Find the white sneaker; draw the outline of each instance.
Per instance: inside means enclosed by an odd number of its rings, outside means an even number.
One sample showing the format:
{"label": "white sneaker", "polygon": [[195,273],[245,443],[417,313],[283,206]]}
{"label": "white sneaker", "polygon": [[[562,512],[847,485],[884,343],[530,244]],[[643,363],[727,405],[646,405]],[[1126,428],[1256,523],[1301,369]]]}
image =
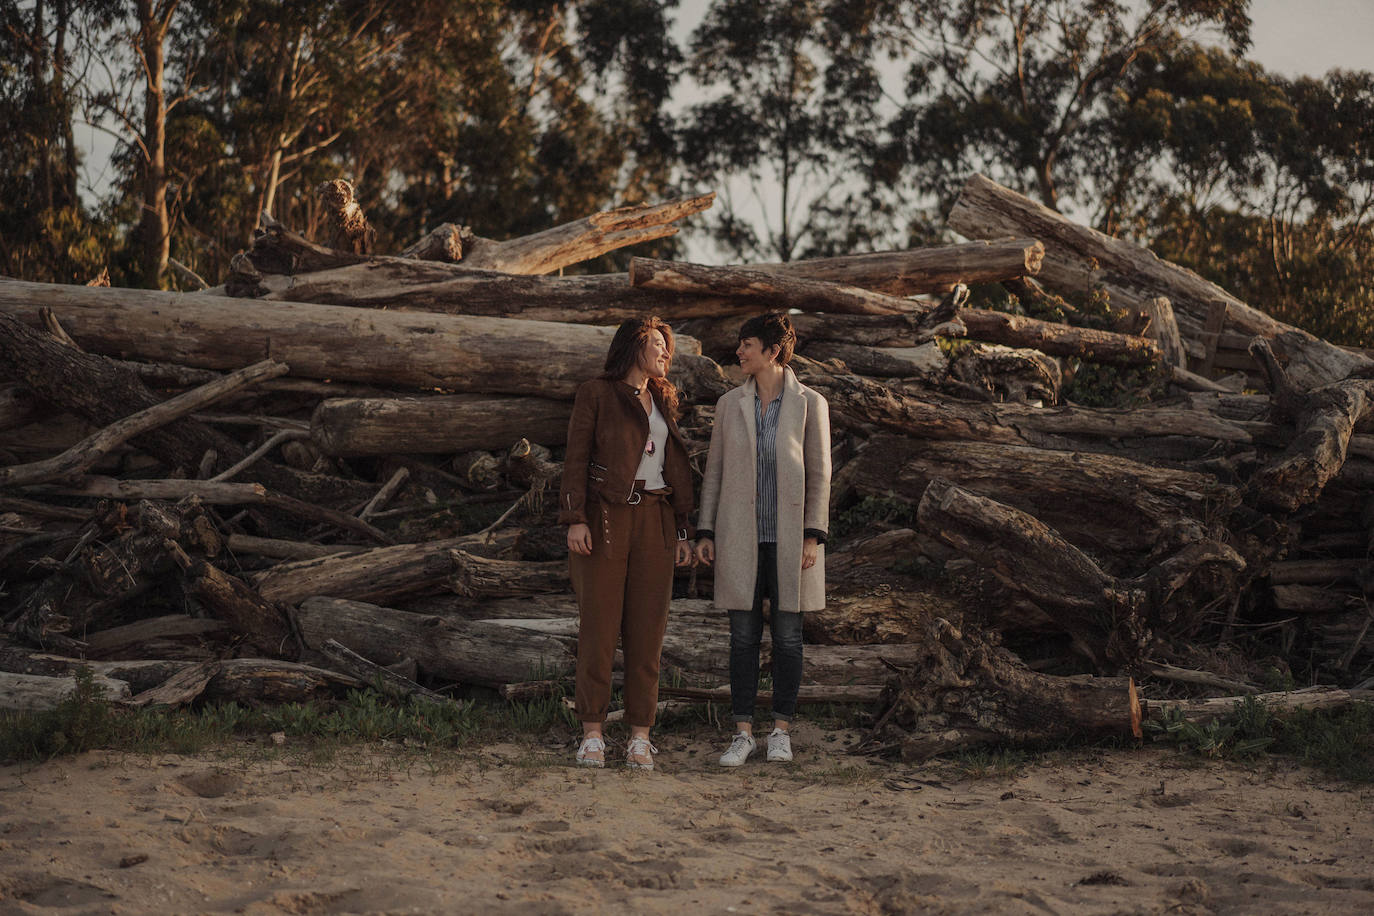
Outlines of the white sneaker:
{"label": "white sneaker", "polygon": [[719,759],[719,765],[727,767],[736,767],[742,765],[754,750],[756,746],[755,739],[750,735],[741,731],[735,735],[730,746]]}
{"label": "white sneaker", "polygon": [[776,727],[770,734],[768,738],[767,754],[766,759],[771,762],[788,762],[793,760],[793,754],[791,749],[789,733]]}
{"label": "white sneaker", "polygon": [[[604,756],[605,744],[602,736],[585,736],[576,753],[576,761],[578,765],[597,768],[603,768],[605,764]],[[600,757],[592,757],[591,754],[600,754]]]}

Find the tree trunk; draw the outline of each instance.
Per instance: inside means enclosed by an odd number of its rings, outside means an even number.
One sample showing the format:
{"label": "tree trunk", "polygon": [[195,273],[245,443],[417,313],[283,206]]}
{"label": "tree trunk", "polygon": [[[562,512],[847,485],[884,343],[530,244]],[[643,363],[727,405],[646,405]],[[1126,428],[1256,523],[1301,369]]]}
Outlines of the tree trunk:
{"label": "tree trunk", "polygon": [[186,592],[202,603],[214,617],[225,622],[249,644],[270,657],[294,660],[299,652],[293,636],[288,614],[278,603],[267,601],[240,579],[204,561],[197,561],[186,570]]}
{"label": "tree trunk", "polygon": [[1141,710],[1133,681],[1129,677],[1049,676],[1030,671],[1007,650],[992,645],[972,632],[963,632],[941,619],[934,620],[921,646],[925,657],[901,670],[896,690],[875,728],[859,749],[870,753],[900,752],[902,759],[913,762],[990,743],[1040,744],[1091,739],[1140,737]]}
{"label": "tree trunk", "polygon": [[137,48],[145,80],[143,133],[138,144],[143,154],[143,201],[140,231],[143,248],[141,259],[145,285],[157,289],[167,266],[170,249],[170,217],[167,204],[167,180],[165,157],[167,106],[164,81],[165,55],[164,43],[169,26],[178,6],[178,0],[170,0],[155,11],[153,0],[137,0],[136,8],[139,30]]}
{"label": "tree trunk", "polygon": [[[0,710],[16,712],[39,712],[54,709],[76,692],[77,684],[73,676],[58,677],[0,672]],[[93,680],[96,688],[106,699],[118,701],[127,698],[130,694],[129,685],[125,682],[96,674]]]}
{"label": "tree trunk", "polygon": [[943,480],[932,480],[918,506],[918,519],[925,530],[931,531],[992,572],[1008,587],[1031,598],[1038,605],[1052,610],[1051,617],[1100,669],[1108,663],[1127,666],[1142,659],[1154,625],[1165,618],[1163,607],[1199,568],[1214,564],[1240,572],[1246,564],[1234,550],[1212,541],[1195,539],[1141,575],[1127,580],[1109,574],[1050,527],[1026,513],[951,485]]}
{"label": "tree trunk", "polygon": [[564,560],[541,562],[519,561],[484,558],[455,547],[451,552],[454,570],[449,580],[450,588],[457,594],[470,598],[495,598],[516,597],[565,591],[570,587],[568,563]]}
{"label": "tree trunk", "polygon": [[747,299],[755,303],[755,309],[765,306],[774,309],[861,315],[922,315],[931,309],[932,305],[851,286],[846,286],[827,281],[787,275],[757,268],[710,266],[637,257],[632,259],[629,272],[629,284],[637,288],[699,296]]}
{"label": "tree trunk", "polygon": [[680,198],[656,205],[637,205],[607,211],[527,236],[503,242],[475,238],[463,256],[466,267],[530,275],[553,273],[566,266],[594,259],[609,252],[632,245],[675,235],[678,230],[677,221],[706,209],[714,204],[715,192],[698,196]]}
{"label": "tree trunk", "polygon": [[529,679],[538,673],[563,675],[572,672],[576,658],[566,639],[484,621],[470,621],[419,614],[353,601],[325,598],[310,598],[302,603],[297,614],[303,637],[310,648],[318,649],[332,638],[378,665],[386,665],[412,657],[427,677],[490,686]]}
{"label": "tree trunk", "polygon": [[[244,280],[230,292],[276,301],[305,302],[594,324],[615,324],[632,317],[654,314],[674,322],[689,318],[758,312],[757,302],[733,296],[705,296],[640,289],[632,286],[627,273],[560,278],[517,276],[458,265],[396,258],[288,276],[265,275]],[[1023,241],[984,243],[758,266],[771,275],[872,289],[891,296],[946,293],[958,282],[988,282],[1034,272],[1040,253],[1036,242]]]}
{"label": "tree trunk", "polygon": [[[176,361],[207,368],[236,369],[269,357],[290,364],[294,376],[371,383],[428,390],[440,388],[489,394],[526,394],[570,399],[580,383],[600,374],[613,329],[511,319],[408,313],[311,304],[234,300],[207,294],[179,294],[0,281],[0,320],[14,325],[12,315],[37,324],[37,308],[48,304],[79,344],[96,352]],[[697,348],[691,339],[679,339],[672,378],[691,397],[717,397],[731,386],[716,364],[692,353]],[[110,387],[103,386],[99,406],[86,404],[88,415],[99,418],[111,410],[108,401],[134,404],[127,397],[109,398]],[[176,454],[194,451],[193,468],[204,450],[177,441]],[[57,357],[49,357],[40,375],[49,374]],[[10,334],[0,325],[0,351]],[[25,381],[45,398],[48,394],[26,377]],[[221,448],[242,451],[222,442]]]}
{"label": "tree trunk", "polygon": [[961,309],[957,316],[965,324],[968,339],[990,342],[1012,347],[1034,349],[1051,356],[1071,356],[1095,362],[1132,366],[1147,366],[1161,361],[1161,350],[1148,338],[1048,322],[1002,312],[976,309]]}
{"label": "tree trunk", "polygon": [[226,639],[233,634],[222,621],[179,614],[146,619],[85,635],[85,653],[87,657],[99,659],[142,659],[151,658],[203,660],[212,654],[205,645],[205,641]]}
{"label": "tree trunk", "polygon": [[1246,304],[1191,271],[1158,258],[1147,249],[1080,225],[980,175],[970,177],[948,218],[949,225],[967,238],[998,238],[1014,235],[1039,239],[1048,247],[1038,279],[1058,291],[1085,294],[1100,286],[1107,291],[1113,305],[1141,311],[1148,301],[1161,296],[1169,299],[1184,338],[1199,340],[1214,302],[1226,304],[1229,327],[1247,335],[1269,338],[1287,361],[1288,372],[1304,387],[1314,387],[1345,378],[1358,369],[1374,366],[1374,361],[1347,351],[1280,322]]}
{"label": "tree trunk", "polygon": [[460,271],[446,273],[449,277],[491,272],[524,275],[546,274],[630,245],[676,234],[674,222],[712,206],[715,194],[677,199],[658,205],[644,205],[603,212],[540,232],[502,242],[477,237],[467,228],[445,224],[395,257],[377,257],[313,243],[274,220],[265,220],[249,254],[236,256],[225,290],[232,296],[255,297],[261,295],[269,275],[297,276],[362,264],[379,273],[400,269],[403,277],[406,259],[453,263],[462,260]]}
{"label": "tree trunk", "polygon": [[1340,473],[1346,461],[1348,447],[1356,425],[1366,418],[1374,407],[1374,381],[1353,379],[1327,385],[1305,394],[1289,383],[1264,340],[1256,340],[1250,349],[1268,376],[1278,412],[1295,420],[1297,432],[1283,455],[1251,477],[1250,486],[1253,497],[1260,505],[1286,512],[1292,512],[1317,500],[1328,482]]}
{"label": "tree trunk", "polygon": [[1203,522],[1237,502],[1233,490],[1207,475],[1148,465],[1117,457],[978,442],[923,441],[877,433],[835,477],[835,491],[849,487],[862,496],[897,497],[916,505],[933,479],[944,478],[974,492],[1025,511],[1062,532],[1073,544],[1119,563],[1137,563],[1153,551],[1169,551],[1201,536]]}
{"label": "tree trunk", "polygon": [[1272,711],[1281,714],[1301,710],[1335,710],[1349,707],[1354,704],[1374,701],[1374,689],[1345,689],[1317,686],[1300,690],[1242,696],[1215,697],[1198,700],[1150,700],[1142,703],[1142,712],[1151,720],[1163,721],[1171,713],[1178,713],[1189,722],[1204,723],[1232,715],[1238,703],[1250,701],[1264,705]]}
{"label": "tree trunk", "polygon": [[367,601],[385,601],[404,595],[443,587],[453,572],[452,550],[459,549],[486,555],[498,555],[513,548],[521,533],[515,530],[502,530],[488,536],[471,535],[417,544],[402,544],[353,554],[332,556],[281,564],[255,576],[252,583],[265,599],[291,605],[316,595]]}
{"label": "tree trunk", "polygon": [[532,397],[507,397],[476,395],[457,395],[421,398],[329,399],[321,402],[311,417],[311,437],[326,455],[345,457],[394,454],[459,453],[477,450],[502,450],[523,438],[551,447],[564,444],[571,410],[569,402]]}

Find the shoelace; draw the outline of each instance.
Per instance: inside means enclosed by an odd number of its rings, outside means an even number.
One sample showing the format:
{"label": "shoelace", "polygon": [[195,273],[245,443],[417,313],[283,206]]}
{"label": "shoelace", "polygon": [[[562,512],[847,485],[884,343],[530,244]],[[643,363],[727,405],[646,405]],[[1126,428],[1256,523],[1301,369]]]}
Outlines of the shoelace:
{"label": "shoelace", "polygon": [[584,758],[590,753],[600,752],[604,753],[605,749],[604,740],[600,737],[589,737],[584,739],[579,749],[578,754],[578,758]]}
{"label": "shoelace", "polygon": [[626,750],[627,757],[648,756],[658,753],[658,750],[647,738],[637,737],[631,739]]}
{"label": "shoelace", "polygon": [[747,750],[751,743],[751,739],[745,735],[737,734],[733,740],[730,749],[730,753],[739,750]]}

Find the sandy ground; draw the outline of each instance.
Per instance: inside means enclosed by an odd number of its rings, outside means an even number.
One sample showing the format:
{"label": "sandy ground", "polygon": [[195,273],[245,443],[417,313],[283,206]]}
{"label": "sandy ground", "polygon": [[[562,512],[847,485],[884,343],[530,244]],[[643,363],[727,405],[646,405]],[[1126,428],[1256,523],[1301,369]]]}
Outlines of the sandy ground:
{"label": "sandy ground", "polygon": [[36,766],[0,768],[0,913],[799,913],[1374,913],[1374,790],[1329,782],[1311,771],[1270,761],[1250,769],[1152,750],[1069,753],[995,778],[961,778],[947,765],[912,766],[850,758],[841,751],[846,735],[799,724],[797,762],[768,765],[757,757],[733,772],[715,766],[719,737],[709,728],[660,740],[659,771],[582,770],[563,764],[572,749],[499,746],[461,755],[350,751],[322,764],[285,749],[262,758],[234,749],[192,757],[89,754]]}

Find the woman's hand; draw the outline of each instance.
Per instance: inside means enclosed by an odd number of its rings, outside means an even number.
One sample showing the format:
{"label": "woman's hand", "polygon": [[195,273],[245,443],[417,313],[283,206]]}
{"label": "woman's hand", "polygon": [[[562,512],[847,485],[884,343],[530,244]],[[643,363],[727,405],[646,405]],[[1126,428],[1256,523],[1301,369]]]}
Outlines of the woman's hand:
{"label": "woman's hand", "polygon": [[695,565],[696,561],[695,553],[688,541],[684,539],[676,541],[676,566],[681,567]]}
{"label": "woman's hand", "polygon": [[570,553],[586,556],[590,556],[592,552],[592,540],[589,526],[583,522],[569,525],[567,535],[567,545]]}
{"label": "woman's hand", "polygon": [[696,550],[696,556],[698,561],[703,564],[708,566],[712,564],[715,556],[714,541],[709,538],[703,538],[697,541]]}
{"label": "woman's hand", "polygon": [[816,565],[819,553],[818,546],[818,540],[814,537],[805,537],[803,545],[802,563],[801,565],[803,570],[811,568]]}

